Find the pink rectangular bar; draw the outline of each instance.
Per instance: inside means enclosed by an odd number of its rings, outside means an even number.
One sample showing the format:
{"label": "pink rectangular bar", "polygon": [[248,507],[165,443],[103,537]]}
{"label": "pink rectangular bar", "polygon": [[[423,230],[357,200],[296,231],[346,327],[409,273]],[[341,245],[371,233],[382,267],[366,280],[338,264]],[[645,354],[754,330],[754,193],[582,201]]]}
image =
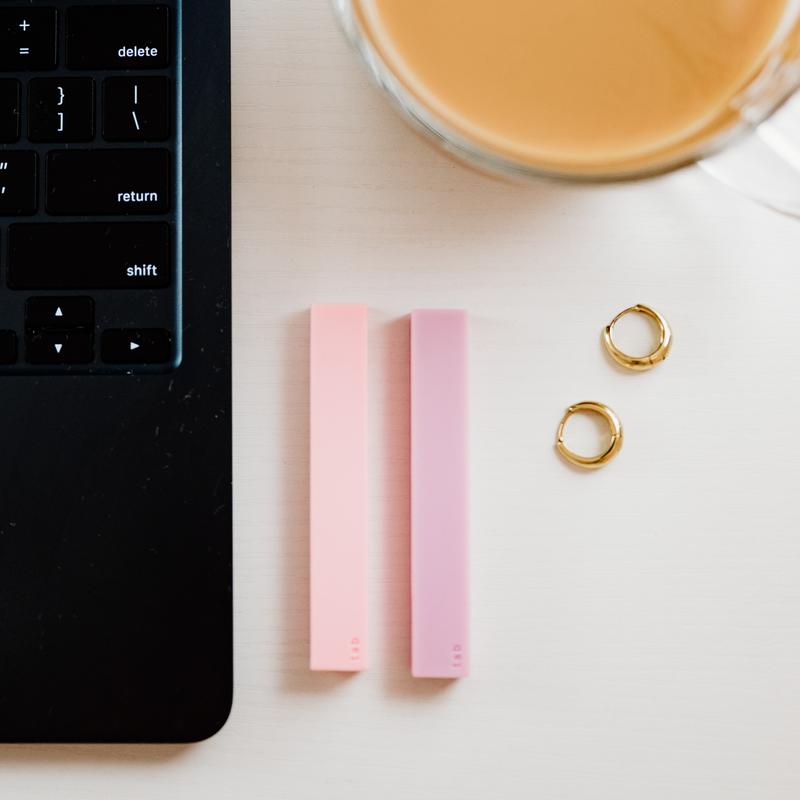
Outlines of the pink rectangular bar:
{"label": "pink rectangular bar", "polygon": [[311,637],[310,664],[311,670],[354,672],[366,669],[367,604],[367,475],[366,452],[367,388],[367,308],[360,305],[317,305],[311,311],[310,417],[310,631]]}
{"label": "pink rectangular bar", "polygon": [[412,675],[421,678],[459,678],[468,676],[470,665],[469,624],[469,567],[468,373],[467,314],[462,310],[422,310],[413,312],[411,321],[411,506]]}

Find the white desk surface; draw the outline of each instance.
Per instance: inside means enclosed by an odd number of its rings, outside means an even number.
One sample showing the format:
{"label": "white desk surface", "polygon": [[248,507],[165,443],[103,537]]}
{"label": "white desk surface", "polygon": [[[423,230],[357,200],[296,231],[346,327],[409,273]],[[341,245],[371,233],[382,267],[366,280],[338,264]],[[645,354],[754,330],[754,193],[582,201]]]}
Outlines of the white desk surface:
{"label": "white desk surface", "polygon": [[[0,797],[16,800],[189,800],[408,800],[795,800],[800,794],[800,420],[796,407],[800,393],[800,223],[755,206],[694,169],[649,182],[600,188],[504,185],[451,163],[407,130],[368,83],[343,41],[323,0],[234,0],[236,572],[236,700],[230,723],[214,740],[192,747],[13,747],[0,749]],[[419,306],[462,306],[472,313],[474,676],[449,687],[409,678],[407,312]],[[307,672],[307,308],[314,301],[362,301],[371,306],[371,554],[372,670],[353,679]],[[565,467],[552,451],[555,428],[565,406],[582,399],[602,399],[620,412],[628,436],[621,458],[601,474],[579,474]],[[603,357],[598,332],[616,311],[635,302],[650,302],[672,320],[677,340],[671,361],[647,375],[624,375]]]}

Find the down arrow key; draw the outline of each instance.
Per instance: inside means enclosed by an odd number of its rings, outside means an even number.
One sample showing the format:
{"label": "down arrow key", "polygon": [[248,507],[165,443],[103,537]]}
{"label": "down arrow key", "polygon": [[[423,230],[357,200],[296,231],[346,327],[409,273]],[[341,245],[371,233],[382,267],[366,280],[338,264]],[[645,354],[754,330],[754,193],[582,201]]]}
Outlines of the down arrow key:
{"label": "down arrow key", "polygon": [[91,333],[82,330],[62,331],[35,330],[28,333],[26,340],[26,358],[28,363],[36,365],[55,365],[88,364],[94,360],[93,338]]}

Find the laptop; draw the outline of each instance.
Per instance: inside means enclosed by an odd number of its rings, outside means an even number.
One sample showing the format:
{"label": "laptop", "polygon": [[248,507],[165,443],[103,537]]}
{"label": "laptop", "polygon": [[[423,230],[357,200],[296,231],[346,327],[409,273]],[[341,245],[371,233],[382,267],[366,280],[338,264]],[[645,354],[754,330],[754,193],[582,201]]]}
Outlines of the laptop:
{"label": "laptop", "polygon": [[98,0],[23,2],[0,4],[0,407],[4,424],[0,478],[0,742],[191,742],[209,737],[225,723],[232,701],[232,611],[229,4],[224,0]]}

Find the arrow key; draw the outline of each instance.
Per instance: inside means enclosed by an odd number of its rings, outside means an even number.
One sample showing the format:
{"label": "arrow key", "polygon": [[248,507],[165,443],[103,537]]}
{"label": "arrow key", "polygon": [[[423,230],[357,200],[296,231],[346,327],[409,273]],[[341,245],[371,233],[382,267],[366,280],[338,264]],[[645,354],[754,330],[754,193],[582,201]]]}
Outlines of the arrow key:
{"label": "arrow key", "polygon": [[0,365],[10,365],[16,363],[17,359],[17,334],[13,331],[3,329],[0,333]]}
{"label": "arrow key", "polygon": [[85,364],[92,362],[94,358],[92,334],[84,331],[37,331],[28,334],[26,354],[28,363],[38,365]]}
{"label": "arrow key", "polygon": [[26,307],[26,326],[29,330],[45,328],[56,329],[85,328],[93,329],[95,316],[94,301],[89,297],[34,297],[27,300]]}
{"label": "arrow key", "polygon": [[150,364],[163,364],[170,360],[172,353],[172,338],[169,331],[161,329],[128,329],[124,330],[110,330],[103,333],[102,346],[102,358],[106,363],[139,365]]}

